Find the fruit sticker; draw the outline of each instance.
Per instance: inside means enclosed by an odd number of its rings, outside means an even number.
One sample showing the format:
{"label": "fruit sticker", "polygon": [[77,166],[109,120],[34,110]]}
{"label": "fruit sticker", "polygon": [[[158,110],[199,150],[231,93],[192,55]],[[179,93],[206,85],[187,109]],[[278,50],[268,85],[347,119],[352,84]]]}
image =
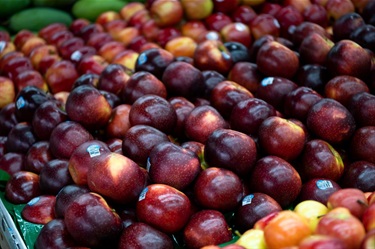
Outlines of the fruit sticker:
{"label": "fruit sticker", "polygon": [[37,203],[40,199],[40,197],[36,197],[34,198],[27,203],[28,206],[32,206]]}
{"label": "fruit sticker", "polygon": [[252,194],[245,196],[242,201],[242,206],[244,206],[250,204],[251,204],[252,200],[254,197],[254,195]]}
{"label": "fruit sticker", "polygon": [[0,41],[0,52],[2,52],[6,46],[6,42],[4,41]]}
{"label": "fruit sticker", "polygon": [[329,188],[333,188],[333,187],[332,183],[328,180],[318,180],[316,183],[317,187],[322,190],[328,189]]}
{"label": "fruit sticker", "polygon": [[17,110],[18,109],[22,109],[26,104],[26,103],[23,97],[21,95],[20,99],[19,97],[16,103]]}
{"label": "fruit sticker", "polygon": [[94,157],[99,156],[100,154],[100,148],[102,148],[98,145],[96,144],[92,144],[94,145],[89,145],[91,146],[87,147],[87,151],[89,154],[91,158]]}
{"label": "fruit sticker", "polygon": [[144,198],[145,200],[146,194],[148,191],[148,187],[144,188],[146,189],[143,189],[139,196],[139,197],[138,201],[142,201]]}

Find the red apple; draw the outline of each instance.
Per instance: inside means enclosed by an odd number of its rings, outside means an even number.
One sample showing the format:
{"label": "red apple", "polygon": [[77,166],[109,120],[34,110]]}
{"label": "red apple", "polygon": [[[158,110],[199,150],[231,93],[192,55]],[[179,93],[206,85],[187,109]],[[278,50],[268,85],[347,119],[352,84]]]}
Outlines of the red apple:
{"label": "red apple", "polygon": [[140,165],[146,167],[147,162],[150,152],[154,146],[160,143],[170,141],[167,135],[159,130],[153,127],[146,125],[133,125],[128,131],[125,135],[123,139],[122,146],[122,150],[123,154],[131,159]]}
{"label": "red apple", "polygon": [[68,168],[71,176],[74,182],[79,185],[87,185],[87,175],[89,168],[93,166],[99,158],[105,156],[110,151],[107,145],[103,142],[99,140],[90,140],[84,142],[80,144],[75,148],[74,148],[70,157],[69,158],[69,163]]}
{"label": "red apple", "polygon": [[26,170],[25,169],[25,155],[22,153],[10,152],[8,152],[0,156],[0,169],[6,172],[11,176],[20,171]]}
{"label": "red apple", "polygon": [[335,20],[339,19],[342,16],[348,13],[355,12],[355,7],[351,0],[328,0],[325,5],[325,7],[327,11],[328,17],[334,20]]}
{"label": "red apple", "polygon": [[352,76],[344,75],[339,75],[329,80],[325,86],[325,96],[336,100],[346,107],[348,107],[352,97],[353,96],[358,93],[365,92],[369,93],[369,89],[365,82],[364,82],[358,78]]}
{"label": "red apple", "polygon": [[124,229],[121,235],[118,248],[121,249],[141,247],[142,248],[156,248],[173,249],[173,242],[171,238],[166,234],[156,229],[151,226],[141,222],[135,222]]}
{"label": "red apple", "polygon": [[299,59],[295,52],[290,49],[282,44],[276,41],[270,41],[261,46],[257,54],[256,61],[258,68],[261,72],[267,76],[281,77],[288,78],[292,78],[296,73],[298,69],[299,65]]}
{"label": "red apple", "polygon": [[307,142],[303,151],[301,155],[301,163],[298,168],[302,178],[307,180],[315,178],[323,178],[330,179],[334,181],[338,181],[344,173],[344,166],[343,161],[339,153],[327,142],[323,140],[318,139],[314,139]]}
{"label": "red apple", "polygon": [[25,164],[24,166],[27,171],[30,171],[39,174],[44,165],[54,158],[53,157],[49,149],[49,141],[45,141],[41,140],[43,141],[38,141],[36,142],[30,147],[25,156]]}
{"label": "red apple", "polygon": [[90,190],[100,194],[104,197],[112,201],[123,205],[126,204],[135,203],[139,195],[145,186],[146,181],[145,176],[140,167],[132,160],[118,153],[111,152],[104,155],[105,156],[98,157],[94,164],[88,168],[87,175],[87,183]]}
{"label": "red apple", "polygon": [[204,78],[202,73],[199,69],[192,65],[186,62],[177,61],[169,64],[166,68],[163,74],[162,79],[163,84],[165,85],[169,96],[179,96],[184,97],[188,99],[192,99],[201,95],[203,91],[204,87]]}
{"label": "red apple", "polygon": [[367,161],[371,163],[375,163],[375,158],[374,153],[370,152],[371,150],[372,152],[375,145],[374,141],[375,133],[375,127],[373,126],[366,126],[360,128],[355,131],[351,139],[350,146],[350,153],[354,159]]}
{"label": "red apple", "polygon": [[220,30],[220,35],[221,33],[224,42],[233,41],[238,42],[244,45],[249,48],[251,46],[252,42],[252,38],[250,28],[244,24],[240,22],[234,22],[226,25]]}
{"label": "red apple", "polygon": [[201,171],[200,160],[196,154],[171,142],[165,142],[154,146],[150,152],[147,167],[151,181],[157,183],[166,184],[182,191],[186,189],[196,178]]}
{"label": "red apple", "polygon": [[330,196],[328,200],[327,205],[329,209],[333,209],[339,207],[343,207],[348,209],[352,215],[358,218],[358,219],[362,219],[363,215],[363,214],[367,208],[368,204],[367,199],[364,194],[364,192],[358,189],[352,188],[345,188],[339,190],[335,192]]}
{"label": "red apple", "polygon": [[65,216],[65,212],[67,208],[75,198],[84,193],[88,193],[90,191],[87,186],[81,185],[71,184],[63,187],[55,196],[56,196],[54,209],[55,217],[58,218],[62,218]]}
{"label": "red apple", "polygon": [[17,92],[21,91],[21,90],[27,86],[33,86],[37,87],[46,92],[48,91],[48,86],[45,80],[42,75],[38,71],[34,70],[27,70],[20,73],[13,79]]}
{"label": "red apple", "polygon": [[120,216],[115,212],[112,209],[103,197],[95,193],[91,192],[80,195],[76,198],[72,202],[67,208],[65,212],[64,222],[65,222],[67,229],[69,233],[77,243],[87,247],[110,246],[116,244],[122,231],[122,224]]}
{"label": "red apple", "polygon": [[302,151],[305,146],[306,138],[306,134],[304,130],[299,126],[291,121],[287,119],[276,116],[272,116],[264,120],[259,127],[258,132],[258,140],[260,147],[263,151],[269,155],[274,155],[282,158],[287,161],[291,161],[295,159],[300,155]]}
{"label": "red apple", "polygon": [[32,223],[45,225],[47,223],[55,218],[54,211],[55,199],[56,199],[55,195],[42,195],[35,197],[28,202],[27,203],[22,210],[21,213],[22,218],[27,221]]}
{"label": "red apple", "polygon": [[360,220],[351,214],[349,210],[343,207],[338,207],[333,209],[321,218],[317,226],[315,234],[326,235],[336,237],[342,239],[348,248],[359,248],[362,241],[365,236],[365,230],[363,225]]}
{"label": "red apple", "polygon": [[130,2],[132,3],[125,4],[122,8],[119,13],[120,13],[121,17],[126,21],[128,21],[131,17],[134,14],[138,11],[144,9],[145,9],[145,5],[143,3],[139,2]]}
{"label": "red apple", "polygon": [[68,117],[73,121],[77,122],[81,124],[85,127],[89,129],[94,129],[98,128],[103,127],[107,124],[109,120],[111,115],[112,109],[108,102],[105,98],[99,91],[99,90],[91,86],[83,85],[73,89],[70,93],[67,99],[65,107]]}
{"label": "red apple", "polygon": [[[121,51],[117,54],[116,54],[111,62],[111,63],[116,64],[120,64],[131,70],[134,70],[135,68],[136,62],[138,58],[139,54],[139,53],[136,52],[129,49],[124,49],[126,50]],[[105,58],[103,54],[103,58]]]}
{"label": "red apple", "polygon": [[189,198],[182,192],[170,186],[163,184],[150,184],[140,194],[136,207],[136,214],[139,220],[140,221],[150,225],[168,234],[175,233],[182,230],[188,222],[191,214],[191,204]]}
{"label": "red apple", "polygon": [[277,111],[283,112],[283,106],[287,95],[294,90],[298,88],[298,85],[293,81],[283,77],[265,77],[261,81],[256,93],[256,97],[265,101],[269,104],[273,106]]}
{"label": "red apple", "polygon": [[83,247],[78,247],[79,243],[75,242],[67,230],[63,219],[55,218],[46,224],[41,228],[39,233],[35,241],[35,249],[50,248],[60,249],[71,248],[76,248],[87,249]]}
{"label": "red apple", "polygon": [[356,77],[365,80],[368,76],[370,71],[371,63],[371,57],[369,53],[365,49],[355,42],[347,39],[337,41],[328,53],[326,63],[327,67],[331,72],[333,76],[342,75],[348,75]]}
{"label": "red apple", "polygon": [[249,136],[241,132],[228,129],[218,128],[210,134],[205,142],[204,156],[206,163],[212,167],[218,167],[228,169],[236,173],[242,177],[247,176],[252,170],[257,158],[257,149],[254,140]]}
{"label": "red apple", "polygon": [[39,183],[39,176],[35,173],[27,171],[20,171],[16,173],[7,181],[5,191],[5,199],[14,204],[25,204],[32,199],[37,196],[41,195],[41,191]]}
{"label": "red apple", "polygon": [[280,25],[277,19],[273,16],[271,14],[261,13],[256,16],[251,22],[249,27],[255,40],[256,40],[260,38],[265,35],[271,35],[275,37],[278,37],[280,33]]}
{"label": "red apple", "polygon": [[13,152],[26,154],[27,152],[30,148],[37,140],[36,136],[35,135],[32,130],[32,126],[27,122],[19,122],[11,129],[7,137],[7,139],[5,143],[5,148],[7,152]]}
{"label": "red apple", "polygon": [[48,161],[41,170],[39,174],[39,182],[41,190],[46,194],[55,195],[65,186],[73,183],[72,177],[69,171],[69,161],[62,159],[53,159]]}
{"label": "red apple", "polygon": [[[309,130],[314,134],[320,138],[330,143],[335,144],[339,144],[343,142],[348,140],[353,134],[356,126],[355,121],[353,117],[346,107],[337,101],[329,98],[323,98],[313,105],[310,109],[307,116],[306,124]],[[336,118],[338,114],[341,118]]]}
{"label": "red apple", "polygon": [[3,136],[8,136],[8,134],[13,127],[18,123],[18,121],[15,114],[16,109],[16,105],[13,101],[5,106],[0,110],[0,134]]}
{"label": "red apple", "polygon": [[325,235],[310,235],[301,241],[298,248],[301,249],[317,249],[321,247],[322,248],[342,249],[346,248],[344,241],[339,238],[333,236]]}
{"label": "red apple", "polygon": [[150,14],[151,16],[156,22],[160,27],[172,26],[178,23],[182,20],[184,11],[183,10],[183,6],[181,2],[176,0],[165,1],[163,0],[155,0],[151,5],[149,11],[150,9]]}
{"label": "red apple", "polygon": [[201,248],[205,246],[222,244],[231,240],[232,236],[229,226],[225,219],[224,215],[220,212],[215,210],[205,209],[193,214],[183,231],[183,237],[186,244],[187,248]]}
{"label": "red apple", "polygon": [[230,54],[228,50],[221,41],[215,40],[207,40],[198,44],[194,56],[194,64],[198,69],[203,70],[215,70],[224,75],[226,75],[230,70],[233,64],[233,61]]}
{"label": "red apple", "polygon": [[364,192],[374,192],[375,190],[374,178],[375,168],[375,164],[365,161],[354,161],[348,165],[346,169],[344,174],[340,180],[340,184],[344,187],[349,188],[355,188],[359,189]]}
{"label": "red apple", "polygon": [[130,123],[129,118],[129,114],[131,106],[132,105],[125,104],[121,104],[112,109],[112,112],[111,117],[106,127],[106,135],[111,138],[117,138],[122,139],[131,126]]}
{"label": "red apple", "polygon": [[194,197],[199,205],[206,209],[212,209],[217,210],[223,212],[227,212],[236,210],[243,196],[243,188],[242,183],[238,175],[237,175],[232,171],[226,169],[215,167],[210,167],[201,172],[198,176],[194,184]]}
{"label": "red apple", "polygon": [[185,125],[185,133],[187,137],[193,140],[198,142],[205,143],[212,132],[219,128],[228,128],[228,124],[222,116],[216,109],[211,106],[207,105],[200,106],[196,106],[189,114],[186,118]]}
{"label": "red apple", "polygon": [[94,139],[92,136],[83,126],[78,123],[73,121],[68,120],[58,124],[52,131],[49,141],[50,143],[50,149],[53,156],[57,158],[69,159],[72,154],[77,147],[83,143]]}
{"label": "red apple", "polygon": [[275,156],[265,156],[257,161],[251,174],[247,181],[250,187],[250,190],[254,192],[261,192],[266,194],[272,197],[279,203],[281,207],[285,208],[292,204],[297,198],[300,192],[302,186],[302,182],[300,176],[293,166],[283,159]]}
{"label": "red apple", "polygon": [[329,179],[319,178],[315,178],[305,182],[302,186],[301,191],[298,197],[298,201],[311,200],[319,201],[321,203],[325,205],[326,205],[329,197],[335,192],[340,189],[341,189],[340,185],[334,181]]}
{"label": "red apple", "polygon": [[54,94],[55,94],[62,91],[69,91],[71,90],[75,80],[79,77],[79,75],[73,63],[67,60],[61,60],[51,65],[48,69],[45,74],[45,78],[49,87],[50,91]]}
{"label": "red apple", "polygon": [[300,56],[300,60],[305,64],[314,64],[325,65],[327,56],[329,52],[334,45],[334,42],[332,41],[328,38],[318,33],[313,32],[307,36],[302,40],[298,50]]}
{"label": "red apple", "polygon": [[366,92],[362,92],[352,96],[350,100],[347,108],[352,114],[356,121],[356,123],[358,127],[367,126],[375,126],[375,113],[372,108],[368,108],[373,105],[372,104],[375,99],[375,95]]}
{"label": "red apple", "polygon": [[[199,20],[189,20],[191,21],[187,21],[182,24],[181,25],[181,32],[183,36],[186,36],[191,38],[195,41],[197,42],[199,41],[199,37],[203,35],[204,33],[208,31],[203,21]],[[191,3],[195,3],[197,2],[192,2],[187,0],[186,2]]]}

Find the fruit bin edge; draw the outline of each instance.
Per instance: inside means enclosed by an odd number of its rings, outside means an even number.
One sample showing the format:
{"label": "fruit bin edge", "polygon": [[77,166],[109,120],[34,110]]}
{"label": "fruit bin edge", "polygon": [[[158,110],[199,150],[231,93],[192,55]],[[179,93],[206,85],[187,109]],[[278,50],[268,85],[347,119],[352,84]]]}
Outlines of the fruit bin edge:
{"label": "fruit bin edge", "polygon": [[0,218],[1,222],[0,227],[0,249],[11,249],[15,248],[22,249],[27,249],[27,248],[9,212],[5,206],[2,200],[0,200]]}

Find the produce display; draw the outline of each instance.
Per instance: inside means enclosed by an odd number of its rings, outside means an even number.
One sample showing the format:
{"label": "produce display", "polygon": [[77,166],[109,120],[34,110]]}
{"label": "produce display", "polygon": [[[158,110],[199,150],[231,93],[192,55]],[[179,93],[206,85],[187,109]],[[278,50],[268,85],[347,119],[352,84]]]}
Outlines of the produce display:
{"label": "produce display", "polygon": [[312,249],[325,248],[348,249],[375,249],[375,0],[155,0],[135,1],[113,0],[0,0],[0,73],[0,196],[20,229],[28,248],[43,249],[91,248],[96,249],[155,248],[224,249]]}

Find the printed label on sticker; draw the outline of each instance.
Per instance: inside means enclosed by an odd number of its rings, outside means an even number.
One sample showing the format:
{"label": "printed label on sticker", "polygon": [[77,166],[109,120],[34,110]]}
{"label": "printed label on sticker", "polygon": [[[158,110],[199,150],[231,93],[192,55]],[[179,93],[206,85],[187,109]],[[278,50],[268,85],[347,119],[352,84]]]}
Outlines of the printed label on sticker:
{"label": "printed label on sticker", "polygon": [[91,146],[87,147],[87,151],[92,159],[93,156],[94,157],[99,156],[100,154],[100,148],[101,148],[100,146],[95,144],[96,145],[89,145]]}
{"label": "printed label on sticker", "polygon": [[252,194],[245,196],[242,201],[242,206],[244,206],[250,204],[251,204],[252,200],[254,196],[255,195]]}
{"label": "printed label on sticker", "polygon": [[40,199],[40,197],[36,197],[34,198],[27,203],[28,206],[31,206],[38,202]]}
{"label": "printed label on sticker", "polygon": [[316,182],[316,186],[320,189],[323,190],[331,188],[333,188],[333,187],[332,183],[328,180],[319,180]]}
{"label": "printed label on sticker", "polygon": [[147,191],[148,193],[148,188],[147,187],[143,189],[139,196],[138,202],[139,201],[143,201],[141,200],[145,199]]}
{"label": "printed label on sticker", "polygon": [[26,104],[26,102],[22,96],[20,96],[17,101],[16,104],[17,109],[19,109],[23,108]]}

